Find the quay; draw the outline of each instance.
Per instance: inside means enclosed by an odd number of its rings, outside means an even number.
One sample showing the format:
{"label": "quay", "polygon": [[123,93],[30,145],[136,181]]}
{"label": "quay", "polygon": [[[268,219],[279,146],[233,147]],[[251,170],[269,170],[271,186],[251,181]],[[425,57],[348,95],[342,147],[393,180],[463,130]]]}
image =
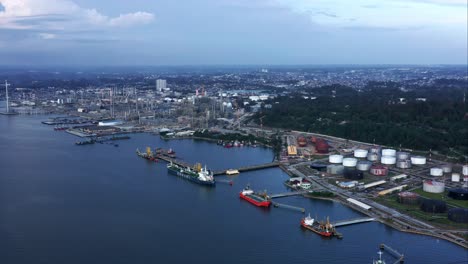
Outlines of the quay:
{"label": "quay", "polygon": [[400,253],[394,249],[385,244],[381,243],[383,244],[380,244],[380,249],[388,251],[391,255],[397,259],[393,264],[404,263],[404,255]]}
{"label": "quay", "polygon": [[334,223],[332,224],[336,227],[350,225],[375,221],[375,218],[354,218],[356,219],[352,219],[340,221]]}
{"label": "quay", "polygon": [[292,196],[301,195],[309,193],[313,193],[315,191],[309,190],[302,190],[304,191],[289,192],[276,194],[270,195],[268,196],[272,199],[286,197]]}

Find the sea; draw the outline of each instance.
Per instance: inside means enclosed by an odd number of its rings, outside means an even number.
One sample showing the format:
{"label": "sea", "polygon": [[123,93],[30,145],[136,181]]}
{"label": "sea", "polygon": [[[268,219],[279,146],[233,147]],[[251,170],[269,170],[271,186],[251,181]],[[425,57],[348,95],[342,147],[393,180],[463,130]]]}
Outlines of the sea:
{"label": "sea", "polygon": [[[279,263],[335,263],[358,264],[369,263],[378,258],[379,244],[384,243],[405,255],[405,263],[467,263],[467,251],[461,247],[436,238],[400,232],[377,222],[340,227],[338,231],[343,234],[344,239],[325,239],[300,227],[300,220],[306,215],[336,221],[364,216],[338,202],[308,199],[301,196],[278,198],[276,202],[306,208],[306,213],[283,208],[258,208],[239,198],[239,192],[247,185],[256,190],[275,194],[289,191],[283,183],[289,176],[280,169],[274,168],[242,173],[236,176],[220,176],[215,188],[201,186],[178,177],[168,174],[165,161],[151,162],[138,157],[134,151],[148,147],[172,148],[179,158],[190,163],[199,162],[213,171],[269,162],[274,158],[271,149],[260,147],[244,147],[227,149],[211,142],[190,139],[165,141],[152,134],[131,134],[131,139],[117,141],[118,147],[111,144],[100,144],[77,146],[75,142],[81,139],[62,131],[54,131],[52,126],[40,124],[49,116],[0,116],[0,264],[17,264],[154,263]],[[396,261],[387,251],[382,255],[388,264]]]}

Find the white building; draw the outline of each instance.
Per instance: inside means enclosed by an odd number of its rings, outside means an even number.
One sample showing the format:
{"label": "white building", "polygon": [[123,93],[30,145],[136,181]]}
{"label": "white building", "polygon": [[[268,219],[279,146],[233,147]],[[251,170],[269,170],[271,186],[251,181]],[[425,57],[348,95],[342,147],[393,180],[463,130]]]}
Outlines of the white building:
{"label": "white building", "polygon": [[157,79],[156,82],[156,88],[158,92],[161,92],[166,89],[166,80],[162,79]]}

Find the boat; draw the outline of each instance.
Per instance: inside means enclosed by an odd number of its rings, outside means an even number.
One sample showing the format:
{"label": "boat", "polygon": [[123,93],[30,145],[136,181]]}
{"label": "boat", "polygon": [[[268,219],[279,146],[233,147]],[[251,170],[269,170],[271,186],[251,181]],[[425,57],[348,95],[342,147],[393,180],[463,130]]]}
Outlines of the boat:
{"label": "boat", "polygon": [[310,217],[310,213],[309,215],[301,220],[301,226],[320,235],[324,237],[329,237],[336,236],[341,237],[341,234],[340,234],[336,232],[334,227],[333,226],[329,221],[328,217],[327,216],[327,221],[325,223],[321,223]]}
{"label": "boat", "polygon": [[259,207],[268,207],[271,205],[271,201],[267,194],[265,193],[256,193],[248,186],[242,190],[239,194],[240,198],[241,198]]}
{"label": "boat", "polygon": [[171,147],[167,152],[168,155],[174,155],[175,153],[175,152]]}
{"label": "boat", "polygon": [[183,178],[191,181],[198,184],[210,186],[215,186],[215,182],[213,172],[205,168],[201,168],[201,165],[198,164],[193,168],[181,166],[171,162],[167,166],[168,172],[172,174]]}
{"label": "boat", "polygon": [[385,262],[386,261],[382,260],[382,253],[383,255],[382,251],[380,251],[378,252],[379,256],[379,260],[375,260],[374,259],[373,264],[385,264]]}
{"label": "boat", "polygon": [[235,175],[241,173],[237,170],[233,169],[228,169],[230,170],[226,170],[226,175]]}

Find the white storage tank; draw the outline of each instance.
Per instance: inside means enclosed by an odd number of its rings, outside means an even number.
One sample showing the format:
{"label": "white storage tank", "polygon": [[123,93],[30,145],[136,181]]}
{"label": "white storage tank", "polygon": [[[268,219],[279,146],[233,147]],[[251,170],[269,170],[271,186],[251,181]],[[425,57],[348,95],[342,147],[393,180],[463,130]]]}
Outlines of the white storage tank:
{"label": "white storage tank", "polygon": [[341,155],[330,155],[329,158],[329,162],[333,164],[341,164],[343,161],[343,156]]}
{"label": "white storage tank", "polygon": [[430,175],[433,176],[438,177],[443,176],[443,172],[442,168],[434,167],[430,169]]}
{"label": "white storage tank", "polygon": [[356,166],[357,170],[364,171],[369,171],[372,165],[372,162],[368,161],[358,161]]}
{"label": "white storage tank", "polygon": [[411,159],[411,163],[414,165],[425,165],[426,163],[426,157],[420,156],[412,156]]}
{"label": "white storage tank", "polygon": [[407,152],[396,152],[397,161],[398,160],[406,160],[410,158],[410,154]]}
{"label": "white storage tank", "polygon": [[425,180],[423,183],[423,189],[425,192],[434,193],[443,193],[445,189],[445,185],[444,183],[431,180]]}
{"label": "white storage tank", "polygon": [[452,173],[451,180],[453,182],[460,182],[460,174],[458,173]]}
{"label": "white storage tank", "polygon": [[396,154],[396,150],[394,149],[383,149],[382,152],[382,156],[394,156],[395,158]]}
{"label": "white storage tank", "polygon": [[355,158],[344,158],[343,161],[343,166],[348,167],[355,167],[357,165],[357,161],[359,161]]}
{"label": "white storage tank", "polygon": [[464,176],[468,176],[468,165],[464,165],[462,169],[462,173]]}
{"label": "white storage tank", "polygon": [[396,165],[397,168],[406,169],[411,168],[411,160],[409,159],[405,159],[407,160],[397,160]]}
{"label": "white storage tank", "polygon": [[452,166],[448,164],[444,164],[446,165],[442,165],[441,168],[443,171],[443,173],[451,173],[452,171]]}
{"label": "white storage tank", "polygon": [[364,149],[358,149],[354,150],[354,157],[359,158],[365,158],[367,157],[368,151]]}
{"label": "white storage tank", "polygon": [[372,147],[369,151],[369,153],[373,153],[380,154],[381,150],[379,147]]}
{"label": "white storage tank", "polygon": [[373,162],[378,161],[380,157],[378,153],[373,152],[369,152],[367,156],[367,158],[368,160]]}
{"label": "white storage tank", "polygon": [[391,156],[383,155],[381,158],[381,163],[387,165],[391,165],[396,164],[396,158],[395,156]]}

